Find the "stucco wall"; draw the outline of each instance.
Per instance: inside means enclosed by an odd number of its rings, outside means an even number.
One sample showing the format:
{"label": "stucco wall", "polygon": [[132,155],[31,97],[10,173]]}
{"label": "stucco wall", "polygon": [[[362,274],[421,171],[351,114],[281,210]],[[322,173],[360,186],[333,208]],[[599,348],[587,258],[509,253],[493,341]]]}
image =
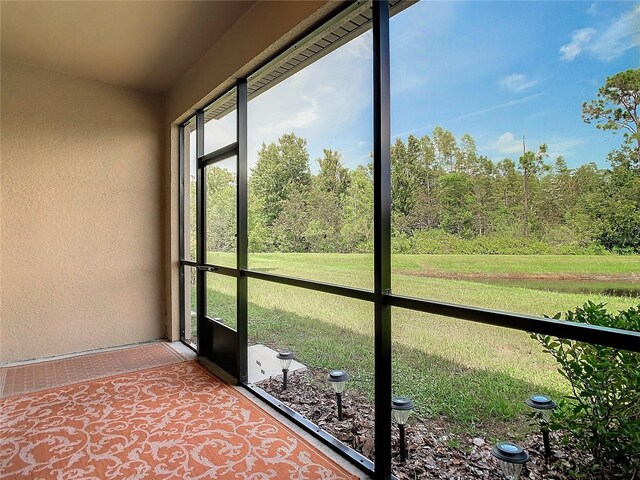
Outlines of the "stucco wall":
{"label": "stucco wall", "polygon": [[164,224],[163,178],[165,174],[163,101],[162,97],[2,60],[1,145],[0,314],[0,361],[22,360],[160,338],[165,335]]}

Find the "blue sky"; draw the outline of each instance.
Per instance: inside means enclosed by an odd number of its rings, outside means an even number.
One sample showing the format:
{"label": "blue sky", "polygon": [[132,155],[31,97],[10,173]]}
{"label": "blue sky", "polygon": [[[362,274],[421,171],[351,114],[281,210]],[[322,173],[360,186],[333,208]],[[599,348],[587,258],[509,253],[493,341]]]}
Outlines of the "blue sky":
{"label": "blue sky", "polygon": [[[451,131],[458,137],[468,132],[475,139],[479,152],[497,161],[507,157],[517,159],[522,149],[522,134],[526,135],[527,146],[534,150],[541,142],[549,145],[550,161],[562,154],[572,168],[591,161],[606,168],[606,154],[621,143],[621,136],[597,130],[581,121],[581,103],[593,98],[606,77],[623,70],[640,67],[640,2],[492,2],[422,1],[393,17],[391,23],[392,85],[392,135],[405,139],[411,133],[418,136],[430,133],[437,124]],[[372,149],[372,83],[371,35],[369,31],[266,92],[249,103],[249,162],[253,165],[261,143],[275,141],[281,134],[293,132],[307,139],[313,167],[325,147],[339,150],[348,167],[367,163]],[[234,122],[223,119],[206,131],[206,144],[212,144],[214,137],[227,138]]]}
{"label": "blue sky", "polygon": [[391,21],[393,108],[392,134],[405,137],[409,131],[419,136],[430,132],[436,124],[451,130],[458,136],[468,132],[474,137],[480,152],[494,159],[519,155],[522,149],[522,133],[526,136],[528,147],[535,148],[541,143],[548,143],[551,158],[563,154],[571,167],[593,161],[604,167],[606,154],[621,143],[621,138],[595,129],[581,121],[581,103],[594,97],[606,77],[626,69],[640,67],[640,3],[636,2],[422,2],[399,14]]}

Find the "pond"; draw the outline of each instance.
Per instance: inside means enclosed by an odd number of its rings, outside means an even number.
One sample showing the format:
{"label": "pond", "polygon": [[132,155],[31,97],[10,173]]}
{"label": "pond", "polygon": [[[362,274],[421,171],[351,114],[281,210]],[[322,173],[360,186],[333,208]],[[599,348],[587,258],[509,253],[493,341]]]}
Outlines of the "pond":
{"label": "pond", "polygon": [[549,291],[567,293],[590,294],[597,294],[611,296],[640,298],[640,283],[628,281],[577,280],[558,280],[536,279],[483,279],[475,281],[485,284],[518,287],[543,291]]}

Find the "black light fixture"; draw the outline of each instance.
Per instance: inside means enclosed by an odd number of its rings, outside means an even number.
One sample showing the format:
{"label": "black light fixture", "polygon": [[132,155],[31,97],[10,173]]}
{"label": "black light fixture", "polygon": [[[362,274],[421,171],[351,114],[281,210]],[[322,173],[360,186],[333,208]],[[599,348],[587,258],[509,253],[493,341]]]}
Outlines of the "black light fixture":
{"label": "black light fixture", "polygon": [[549,459],[551,455],[549,432],[549,423],[552,411],[556,408],[557,404],[548,396],[539,394],[535,394],[525,401],[527,405],[539,413],[539,421],[543,438],[545,454],[545,459]]}
{"label": "black light fixture", "polygon": [[287,383],[288,371],[294,357],[293,353],[289,351],[281,351],[276,356],[280,361],[281,366],[283,374],[283,382],[282,389],[283,391],[287,389]]}
{"label": "black light fixture", "polygon": [[405,428],[412,410],[414,409],[414,404],[409,398],[403,397],[393,397],[391,406],[394,419],[399,428],[400,436],[399,440],[400,442],[400,451],[401,461],[404,462],[407,457],[406,445]]}
{"label": "black light fixture", "polygon": [[342,407],[342,394],[346,386],[346,382],[349,378],[348,374],[341,370],[334,370],[329,373],[328,379],[331,384],[336,396],[338,411],[338,420],[341,421],[343,420]]}
{"label": "black light fixture", "polygon": [[529,454],[517,445],[509,442],[502,442],[492,448],[491,453],[498,461],[500,467],[507,480],[518,480],[521,473],[523,464],[529,460]]}

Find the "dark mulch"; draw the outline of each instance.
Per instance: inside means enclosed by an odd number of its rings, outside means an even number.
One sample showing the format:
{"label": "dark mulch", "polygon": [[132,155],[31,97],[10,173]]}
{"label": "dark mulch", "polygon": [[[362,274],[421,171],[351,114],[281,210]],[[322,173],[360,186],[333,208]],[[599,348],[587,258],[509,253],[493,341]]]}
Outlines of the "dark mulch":
{"label": "dark mulch", "polygon": [[[452,433],[451,425],[445,419],[429,418],[419,418],[414,415],[410,419],[406,430],[408,457],[405,463],[400,462],[397,429],[394,425],[393,458],[394,473],[400,480],[413,479],[504,479],[490,453],[492,446],[485,438]],[[288,391],[281,392],[282,382],[280,378],[273,378],[260,383],[260,387],[292,408],[344,443],[374,461],[374,413],[372,404],[365,395],[349,390],[344,393],[344,421],[338,422],[335,397],[326,380],[326,372],[309,370],[307,372],[290,374]],[[561,446],[557,434],[552,433],[553,458],[547,465],[544,460],[541,439],[537,436],[517,442],[529,452],[531,459],[522,472],[521,479],[565,480],[573,477],[562,472],[571,466],[569,459],[573,457],[569,448]]]}

